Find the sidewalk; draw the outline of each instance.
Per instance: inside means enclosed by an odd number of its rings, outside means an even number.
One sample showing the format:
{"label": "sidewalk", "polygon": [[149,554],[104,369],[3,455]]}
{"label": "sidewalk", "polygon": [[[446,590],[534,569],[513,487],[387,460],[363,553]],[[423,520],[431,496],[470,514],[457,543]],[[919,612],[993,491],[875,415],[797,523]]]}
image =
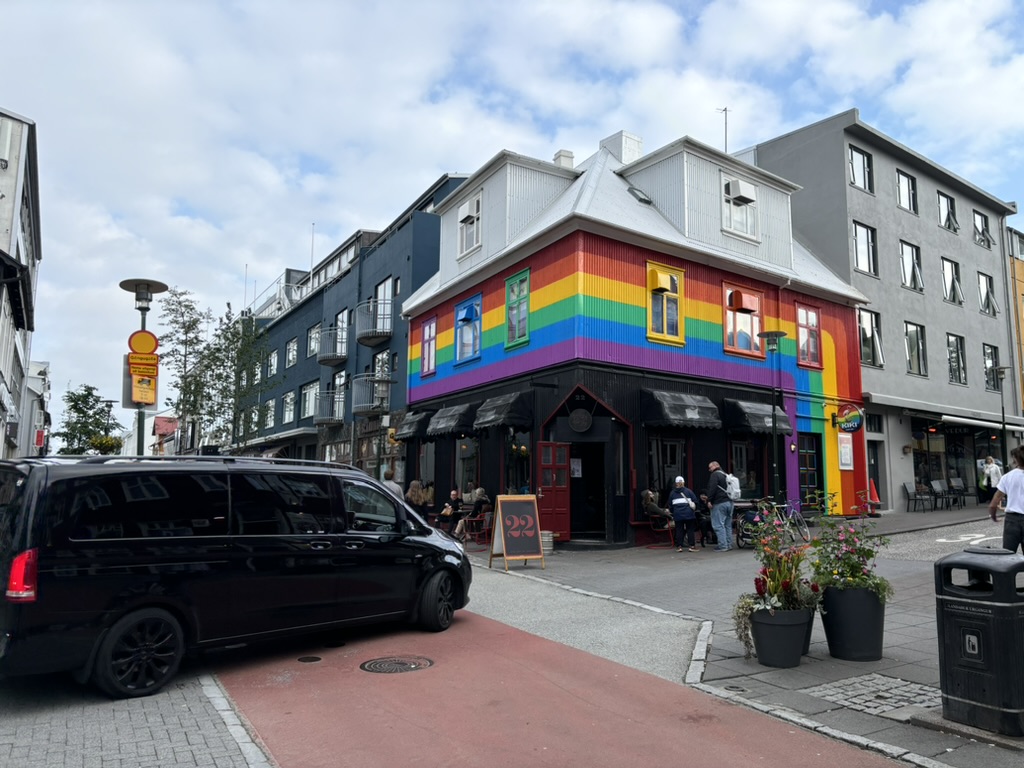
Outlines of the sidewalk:
{"label": "sidewalk", "polygon": [[[829,656],[820,619],[816,619],[810,654],[794,669],[772,669],[743,658],[743,648],[732,632],[731,609],[737,595],[746,590],[755,573],[753,555],[748,549],[716,554],[709,549],[694,554],[639,547],[619,550],[557,551],[546,559],[545,570],[536,563],[511,565],[513,574],[578,589],[581,593],[643,605],[704,623],[691,649],[691,663],[684,682],[717,697],[765,712],[812,730],[922,766],[1009,768],[1024,763],[1024,738],[1005,737],[942,719],[941,715],[933,560],[884,560],[880,569],[895,584],[896,596],[887,604],[884,658],[877,662],[843,662]],[[875,520],[877,533],[891,535],[973,522],[991,526],[986,506],[970,505],[964,509],[921,512],[885,511]],[[486,556],[474,564],[486,569]],[[961,548],[946,543],[951,552]]]}

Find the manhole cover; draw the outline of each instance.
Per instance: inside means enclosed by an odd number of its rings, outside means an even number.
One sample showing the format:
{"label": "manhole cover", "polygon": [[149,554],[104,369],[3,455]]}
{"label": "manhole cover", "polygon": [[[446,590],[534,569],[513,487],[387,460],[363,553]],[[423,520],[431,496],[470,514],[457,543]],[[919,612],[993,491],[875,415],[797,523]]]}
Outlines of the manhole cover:
{"label": "manhole cover", "polygon": [[841,680],[835,682],[801,690],[800,692],[835,703],[841,704],[847,708],[872,714],[878,714],[910,706],[931,708],[941,706],[941,692],[933,687],[922,685],[883,675],[873,673],[867,675]]}
{"label": "manhole cover", "polygon": [[387,674],[414,671],[432,666],[433,662],[428,658],[417,656],[393,656],[370,660],[360,665],[360,669],[369,672]]}

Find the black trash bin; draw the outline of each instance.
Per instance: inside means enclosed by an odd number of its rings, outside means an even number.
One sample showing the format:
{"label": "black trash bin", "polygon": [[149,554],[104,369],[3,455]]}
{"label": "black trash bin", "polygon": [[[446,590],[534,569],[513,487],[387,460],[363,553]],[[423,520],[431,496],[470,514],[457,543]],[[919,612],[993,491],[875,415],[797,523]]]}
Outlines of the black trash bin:
{"label": "black trash bin", "polygon": [[942,558],[935,563],[935,572],[940,682],[943,718],[1011,736],[1024,736],[1024,656],[1019,645],[1024,635],[1024,557],[1003,549],[972,547]]}

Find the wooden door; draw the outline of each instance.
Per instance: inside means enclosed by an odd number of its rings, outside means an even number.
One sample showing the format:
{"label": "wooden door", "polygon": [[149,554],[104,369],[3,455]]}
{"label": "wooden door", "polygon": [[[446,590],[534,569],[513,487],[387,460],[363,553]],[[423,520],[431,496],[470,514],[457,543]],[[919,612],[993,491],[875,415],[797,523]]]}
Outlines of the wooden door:
{"label": "wooden door", "polygon": [[570,464],[570,443],[537,442],[538,511],[540,519],[541,529],[551,531],[555,541],[561,542],[570,541],[570,493],[569,486]]}

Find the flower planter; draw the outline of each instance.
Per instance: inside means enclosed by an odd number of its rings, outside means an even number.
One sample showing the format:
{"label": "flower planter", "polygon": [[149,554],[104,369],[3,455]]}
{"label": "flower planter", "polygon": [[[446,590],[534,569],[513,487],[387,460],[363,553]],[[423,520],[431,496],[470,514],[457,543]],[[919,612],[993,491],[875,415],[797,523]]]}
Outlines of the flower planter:
{"label": "flower planter", "polygon": [[827,586],[822,597],[822,622],[825,632],[830,655],[835,658],[853,661],[878,661],[882,656],[885,605],[874,591],[864,588],[839,589]]}
{"label": "flower planter", "polygon": [[809,626],[813,618],[813,613],[810,609],[778,610],[773,613],[767,610],[756,610],[751,613],[751,631],[756,655],[759,663],[766,666],[784,668],[799,666]]}

